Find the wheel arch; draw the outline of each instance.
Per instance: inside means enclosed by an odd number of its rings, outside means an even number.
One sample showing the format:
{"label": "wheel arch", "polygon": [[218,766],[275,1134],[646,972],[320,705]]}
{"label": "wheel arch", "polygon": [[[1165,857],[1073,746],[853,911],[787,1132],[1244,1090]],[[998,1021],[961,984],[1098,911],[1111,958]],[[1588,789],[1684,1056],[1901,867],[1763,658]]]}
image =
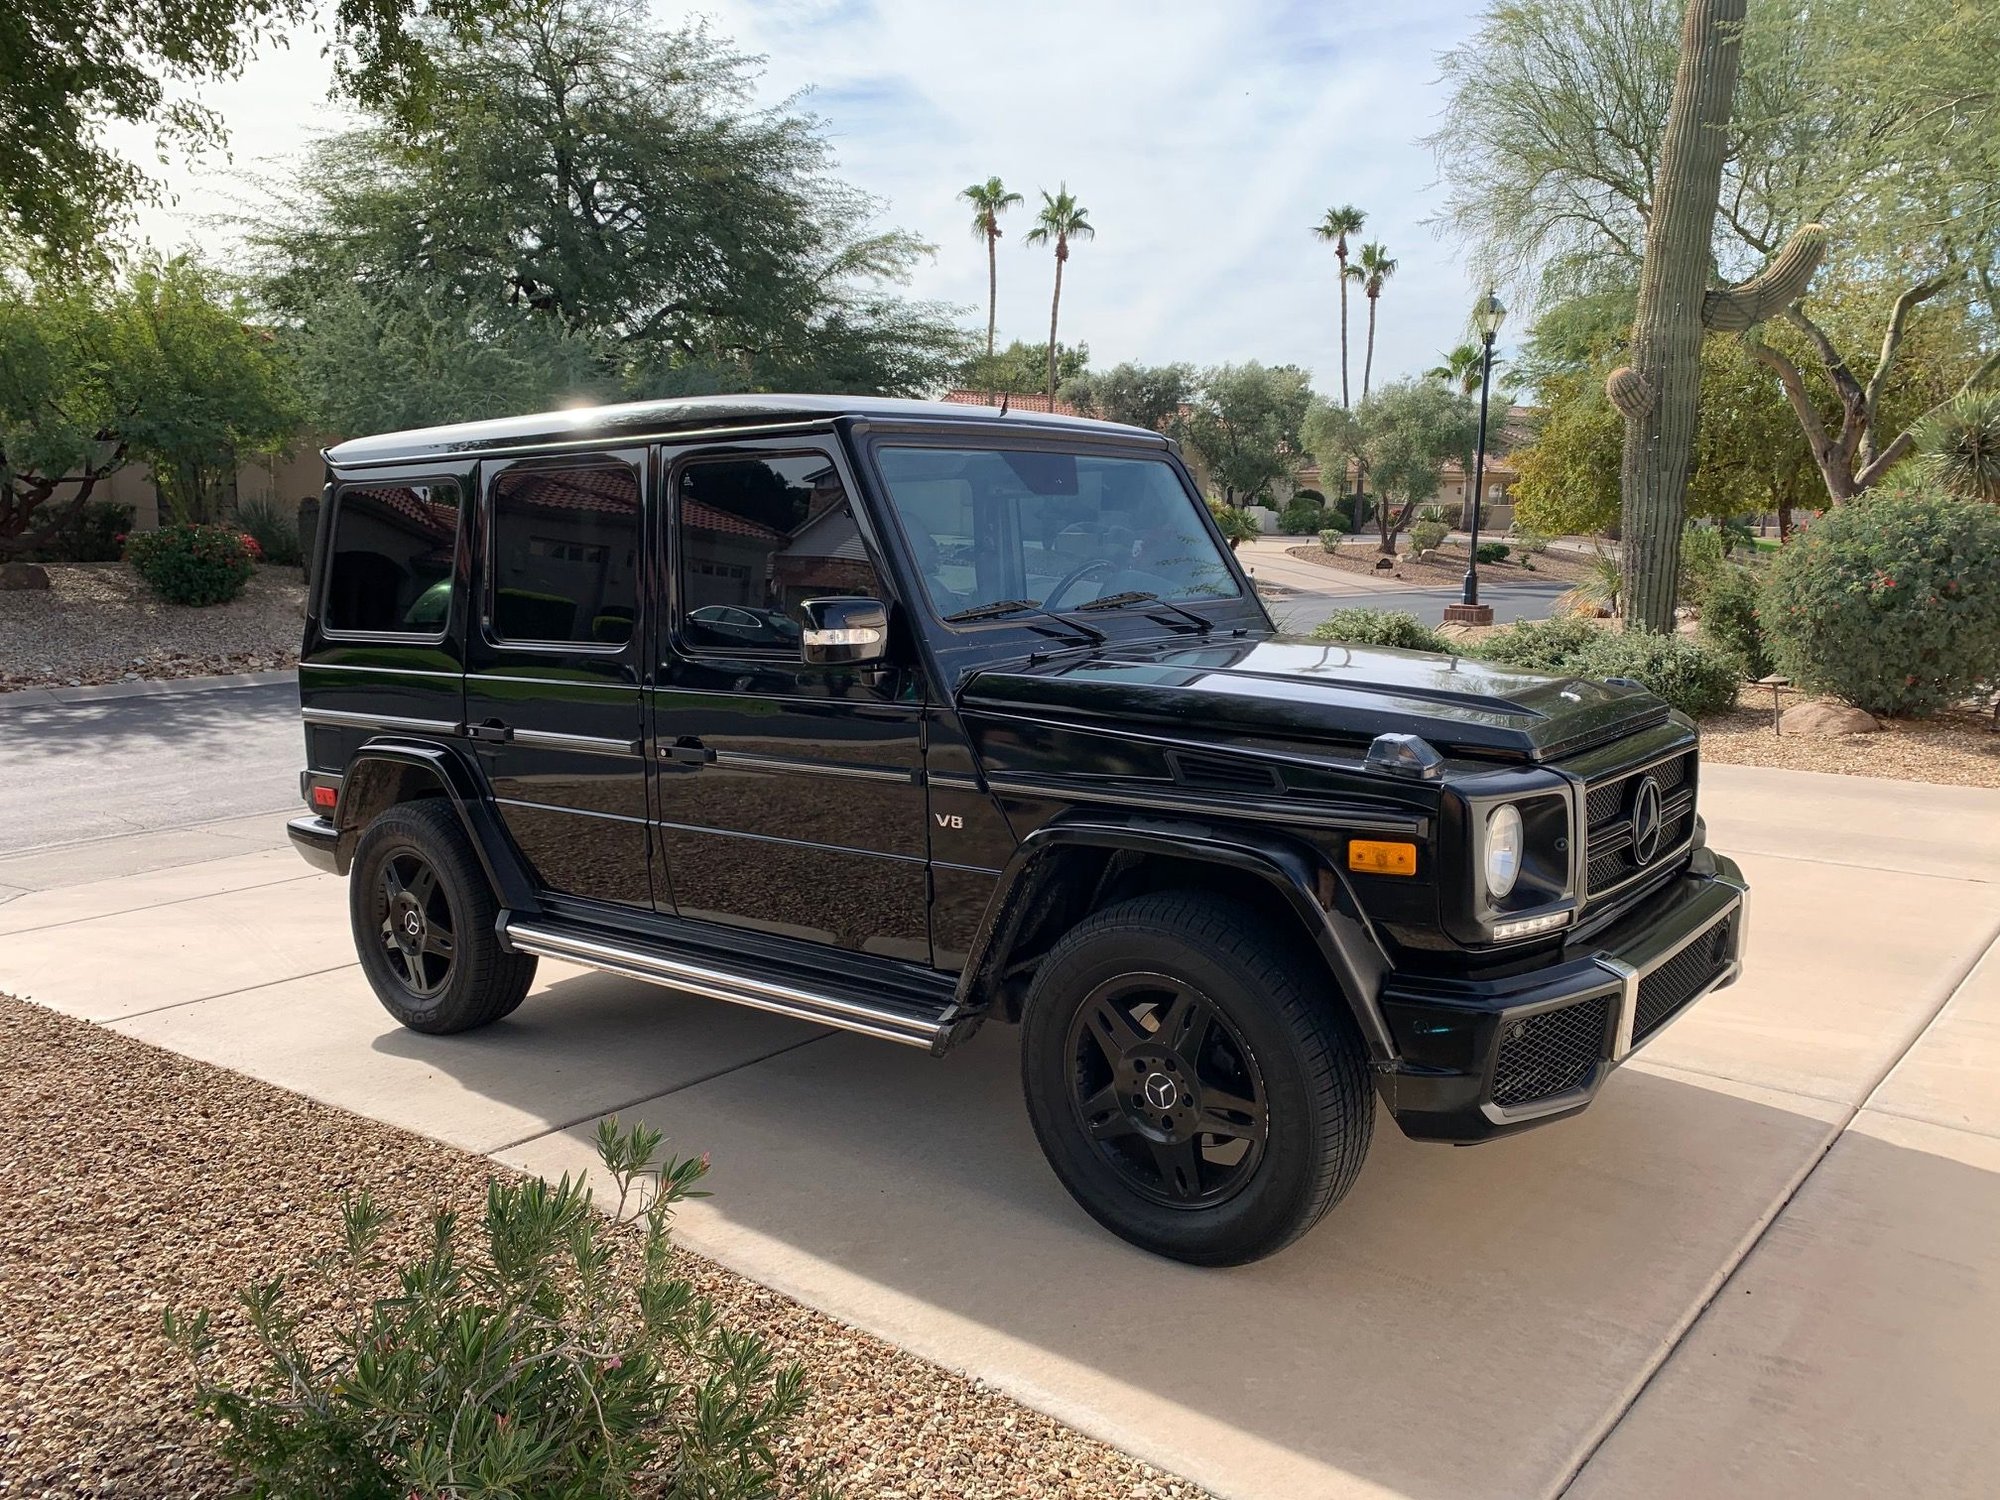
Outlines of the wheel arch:
{"label": "wheel arch", "polygon": [[365,827],[392,806],[433,797],[448,802],[468,837],[502,909],[532,913],[540,907],[524,862],[488,803],[478,773],[453,751],[431,744],[373,741],[363,744],[347,762],[335,814],[337,871],[345,876],[351,866],[356,845]]}
{"label": "wheel arch", "polygon": [[1277,894],[1284,912],[1336,982],[1373,1061],[1390,1059],[1393,1048],[1375,1000],[1388,960],[1343,874],[1311,846],[1282,834],[1136,818],[1094,817],[1047,824],[1024,839],[1004,872],[974,941],[960,984],[960,1003],[1018,1019],[1028,968],[1083,916],[1125,897],[1163,889],[1204,889],[1223,894]]}

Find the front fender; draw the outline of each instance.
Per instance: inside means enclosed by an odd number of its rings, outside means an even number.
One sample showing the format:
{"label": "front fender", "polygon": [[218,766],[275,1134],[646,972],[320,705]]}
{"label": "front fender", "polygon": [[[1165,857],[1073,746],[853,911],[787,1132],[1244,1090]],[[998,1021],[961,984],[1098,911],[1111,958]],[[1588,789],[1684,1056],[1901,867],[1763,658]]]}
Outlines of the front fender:
{"label": "front fender", "polygon": [[1343,874],[1312,846],[1283,834],[1152,816],[1093,813],[1047,823],[1022,840],[1002,876],[975,937],[960,983],[958,1001],[969,1009],[986,1009],[994,1000],[1017,947],[1046,901],[1070,896],[1059,890],[1063,851],[1081,848],[1135,853],[1209,864],[1250,875],[1266,883],[1299,919],[1345,998],[1374,1061],[1388,1062],[1394,1052],[1376,1000],[1388,958]]}
{"label": "front fender", "polygon": [[365,741],[347,762],[335,814],[337,872],[346,874],[362,829],[388,807],[417,795],[442,796],[453,806],[502,908],[519,913],[537,912],[541,907],[525,862],[485,797],[478,771],[459,754],[439,745],[390,739]]}

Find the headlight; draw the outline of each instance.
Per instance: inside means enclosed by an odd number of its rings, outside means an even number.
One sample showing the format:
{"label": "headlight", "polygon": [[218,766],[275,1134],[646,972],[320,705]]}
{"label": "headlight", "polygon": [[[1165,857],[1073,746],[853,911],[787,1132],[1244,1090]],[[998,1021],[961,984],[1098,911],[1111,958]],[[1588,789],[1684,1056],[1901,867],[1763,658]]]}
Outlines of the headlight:
{"label": "headlight", "polygon": [[1513,889],[1521,869],[1523,844],[1523,827],[1520,813],[1513,804],[1503,804],[1493,810],[1487,821],[1483,855],[1483,874],[1489,898],[1496,902],[1506,897]]}

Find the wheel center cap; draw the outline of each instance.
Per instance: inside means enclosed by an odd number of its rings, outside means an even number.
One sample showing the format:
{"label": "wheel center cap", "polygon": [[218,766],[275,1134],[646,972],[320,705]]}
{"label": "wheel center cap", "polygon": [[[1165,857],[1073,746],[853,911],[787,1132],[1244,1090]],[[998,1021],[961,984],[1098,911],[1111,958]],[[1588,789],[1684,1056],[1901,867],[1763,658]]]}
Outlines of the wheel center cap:
{"label": "wheel center cap", "polygon": [[412,939],[421,936],[423,928],[423,920],[420,913],[413,908],[404,913],[403,925],[405,931]]}
{"label": "wheel center cap", "polygon": [[1154,1071],[1146,1077],[1142,1086],[1142,1091],[1147,1103],[1154,1109],[1164,1111],[1173,1108],[1180,1098],[1180,1089],[1175,1080],[1163,1072]]}

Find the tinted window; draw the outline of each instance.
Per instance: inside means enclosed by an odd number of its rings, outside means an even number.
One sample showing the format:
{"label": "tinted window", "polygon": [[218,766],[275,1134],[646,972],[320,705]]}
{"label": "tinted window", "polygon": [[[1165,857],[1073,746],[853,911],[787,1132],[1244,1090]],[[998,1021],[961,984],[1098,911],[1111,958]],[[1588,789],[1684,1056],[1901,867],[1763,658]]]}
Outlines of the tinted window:
{"label": "tinted window", "polygon": [[828,456],[817,453],[764,458],[698,461],[683,467],[676,488],[683,639],[696,648],[798,655],[802,635],[802,600],[838,597],[881,597],[875,572],[858,530],[849,499]]}
{"label": "tinted window", "polygon": [[1143,591],[1165,601],[1237,596],[1241,590],[1197,509],[1201,504],[1166,461],[1029,450],[892,447],[879,450],[876,460],[932,601],[941,616],[1005,600],[1028,600],[1057,608],[1072,608],[1098,598]]}
{"label": "tinted window", "polygon": [[324,626],[333,630],[441,636],[449,619],[453,562],[460,508],[457,484],[448,482],[396,487],[346,487],[336,497],[323,611]]}
{"label": "tinted window", "polygon": [[554,469],[509,469],[492,485],[491,610],[495,638],[508,642],[619,645],[630,641],[636,621],[640,496],[635,472],[624,464]]}

